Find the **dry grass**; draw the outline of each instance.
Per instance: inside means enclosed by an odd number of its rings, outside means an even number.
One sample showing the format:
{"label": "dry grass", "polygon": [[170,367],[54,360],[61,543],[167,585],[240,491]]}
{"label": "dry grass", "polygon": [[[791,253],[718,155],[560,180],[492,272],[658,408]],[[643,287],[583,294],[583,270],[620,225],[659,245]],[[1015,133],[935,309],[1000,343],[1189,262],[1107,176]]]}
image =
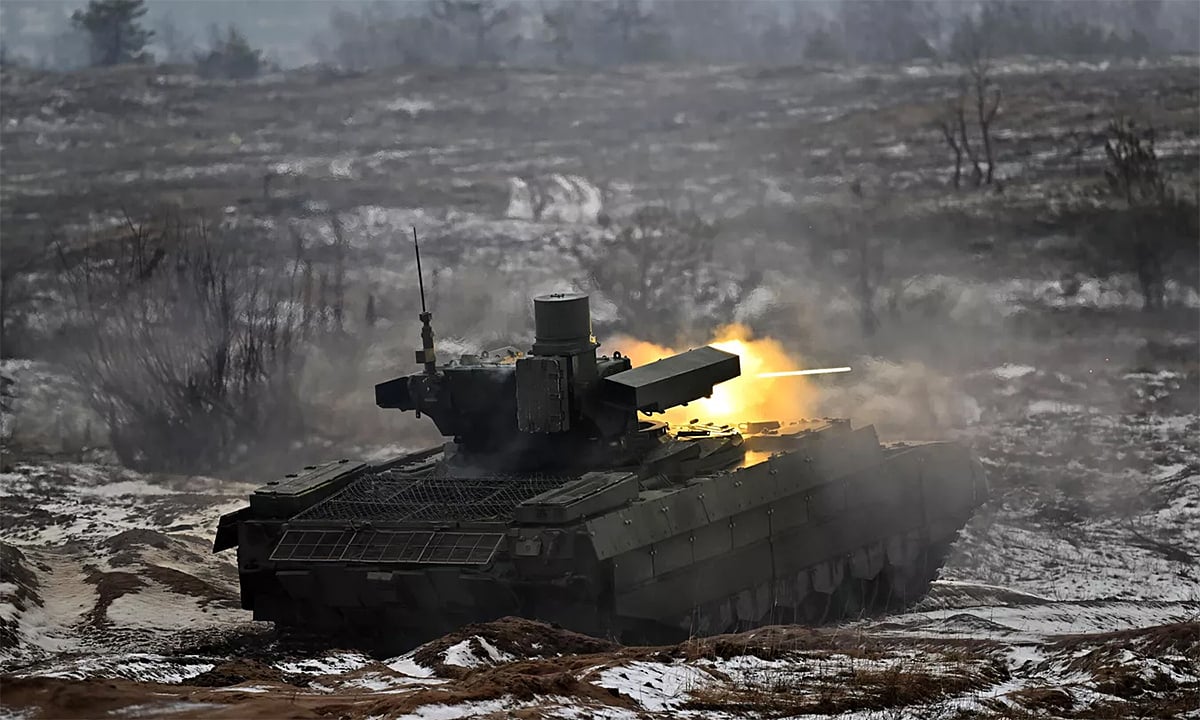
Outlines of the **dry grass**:
{"label": "dry grass", "polygon": [[981,656],[969,656],[957,651],[950,657],[931,652],[929,657],[901,655],[883,659],[864,659],[834,654],[820,656],[810,652],[792,654],[787,668],[770,668],[735,679],[695,689],[685,707],[689,709],[758,714],[773,717],[818,713],[831,714],[869,710],[882,710],[926,704],[990,686],[1008,674],[1003,665]]}
{"label": "dry grass", "polygon": [[444,659],[447,649],[463,641],[474,642],[472,647],[480,657],[487,657],[475,638],[484,638],[501,652],[520,658],[554,657],[561,655],[574,657],[615,651],[619,647],[614,643],[524,618],[505,617],[492,622],[469,625],[424,645],[413,654],[414,661],[431,669],[440,677],[459,678],[472,674],[470,669],[446,664]]}
{"label": "dry grass", "polygon": [[1063,689],[1055,687],[1037,687],[1019,690],[1010,694],[1008,698],[1018,705],[1032,712],[1057,713],[1071,710],[1075,704],[1071,695]]}
{"label": "dry grass", "polygon": [[[1011,678],[1003,644],[982,641],[892,638],[838,630],[779,627],[658,647],[624,647],[532,621],[508,617],[500,622],[474,625],[423,648],[416,659],[451,681],[439,686],[405,686],[405,677],[376,662],[341,676],[286,676],[271,666],[269,658],[228,661],[182,685],[109,681],[26,680],[5,678],[5,702],[15,707],[37,707],[48,716],[72,718],[154,702],[206,703],[175,713],[184,717],[338,717],[399,716],[432,705],[458,706],[502,700],[495,717],[549,718],[561,703],[585,714],[605,707],[644,711],[634,696],[598,685],[601,672],[636,661],[689,666],[705,674],[676,700],[675,710],[724,712],[736,716],[777,717],[862,711],[897,712],[942,706],[951,698],[969,698]],[[1074,685],[1047,685],[1048,664],[1038,667],[1028,686],[994,699],[980,699],[984,715],[1011,718],[1169,718],[1194,708],[1200,684],[1146,673],[1141,658],[1162,663],[1180,662],[1191,666],[1175,668],[1183,675],[1195,669],[1196,623],[1179,623],[1155,628],[1057,639],[1045,646],[1052,663],[1066,673],[1085,672],[1096,680],[1084,685],[1110,697],[1074,694]],[[444,665],[444,653],[451,645],[481,637],[518,660],[468,668]],[[356,689],[355,680],[359,677],[395,679],[399,692],[383,694]],[[97,573],[96,583],[113,592],[122,589],[118,573]],[[241,692],[242,683],[271,688],[269,693]],[[314,682],[339,688],[332,692],[305,685]]]}

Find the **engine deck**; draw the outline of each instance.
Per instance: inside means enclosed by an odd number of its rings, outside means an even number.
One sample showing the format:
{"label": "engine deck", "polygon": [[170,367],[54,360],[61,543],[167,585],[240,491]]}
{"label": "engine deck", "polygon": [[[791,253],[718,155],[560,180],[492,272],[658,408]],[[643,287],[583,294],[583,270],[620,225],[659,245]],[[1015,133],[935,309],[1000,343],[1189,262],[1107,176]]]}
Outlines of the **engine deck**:
{"label": "engine deck", "polygon": [[366,474],[352,481],[343,489],[295,516],[292,523],[312,521],[324,524],[331,522],[484,522],[510,519],[515,507],[526,500],[571,481],[573,477],[552,475],[495,475],[465,478],[438,471],[428,475],[420,475],[394,470],[384,470]]}

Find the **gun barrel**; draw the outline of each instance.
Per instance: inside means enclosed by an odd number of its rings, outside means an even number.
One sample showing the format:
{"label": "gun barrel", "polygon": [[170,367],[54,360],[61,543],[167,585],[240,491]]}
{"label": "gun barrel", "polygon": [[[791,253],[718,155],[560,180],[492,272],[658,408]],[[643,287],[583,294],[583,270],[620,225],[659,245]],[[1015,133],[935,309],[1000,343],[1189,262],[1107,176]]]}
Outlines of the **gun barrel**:
{"label": "gun barrel", "polygon": [[755,378],[771,378],[801,376],[828,374],[849,372],[853,369],[849,367],[838,367],[834,368],[825,368],[789,371],[769,372],[756,374]]}

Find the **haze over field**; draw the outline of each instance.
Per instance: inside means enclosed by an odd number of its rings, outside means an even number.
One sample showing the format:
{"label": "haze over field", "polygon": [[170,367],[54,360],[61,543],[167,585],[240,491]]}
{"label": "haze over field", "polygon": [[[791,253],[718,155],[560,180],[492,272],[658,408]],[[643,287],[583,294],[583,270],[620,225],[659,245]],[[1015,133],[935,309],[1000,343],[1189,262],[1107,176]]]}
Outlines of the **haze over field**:
{"label": "haze over field", "polygon": [[[112,45],[70,17],[84,2],[6,2],[0,8],[0,664],[3,710],[21,718],[122,714],[171,716],[538,717],[1199,717],[1200,617],[1200,24],[1196,2],[882,2],[304,3],[146,2],[144,46]],[[514,618],[463,629],[396,658],[290,644],[241,609],[234,553],[210,553],[217,521],[260,484],[309,463],[350,456],[375,461],[444,442],[428,419],[375,407],[373,384],[416,370],[419,301],[411,231],[420,233],[425,286],[441,359],[533,342],[531,295],[568,289],[589,292],[600,353],[625,352],[639,362],[713,341],[745,353],[744,374],[850,366],[850,373],[741,380],[667,419],[753,420],[840,417],[875,427],[884,441],[961,440],[985,465],[992,496],[959,534],[927,599],[905,612],[814,629],[787,626],[657,648],[629,647]]]}

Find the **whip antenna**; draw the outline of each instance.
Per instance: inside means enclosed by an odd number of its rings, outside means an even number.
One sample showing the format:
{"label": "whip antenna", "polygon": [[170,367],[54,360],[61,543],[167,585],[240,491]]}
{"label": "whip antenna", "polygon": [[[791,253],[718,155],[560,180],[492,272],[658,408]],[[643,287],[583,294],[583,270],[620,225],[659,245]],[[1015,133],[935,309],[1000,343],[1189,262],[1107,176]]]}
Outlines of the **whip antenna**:
{"label": "whip antenna", "polygon": [[412,231],[416,258],[422,313],[427,313],[426,306],[425,295],[423,285],[423,277],[419,249],[419,243],[416,228],[412,225]]}
{"label": "whip antenna", "polygon": [[422,348],[416,352],[416,361],[424,366],[425,372],[430,375],[436,375],[436,360],[433,341],[434,335],[430,322],[433,315],[427,310],[423,283],[423,276],[419,252],[419,243],[416,229],[414,225],[412,229],[418,274],[418,278],[421,301],[421,311],[419,318],[422,323],[421,337],[422,341]]}

